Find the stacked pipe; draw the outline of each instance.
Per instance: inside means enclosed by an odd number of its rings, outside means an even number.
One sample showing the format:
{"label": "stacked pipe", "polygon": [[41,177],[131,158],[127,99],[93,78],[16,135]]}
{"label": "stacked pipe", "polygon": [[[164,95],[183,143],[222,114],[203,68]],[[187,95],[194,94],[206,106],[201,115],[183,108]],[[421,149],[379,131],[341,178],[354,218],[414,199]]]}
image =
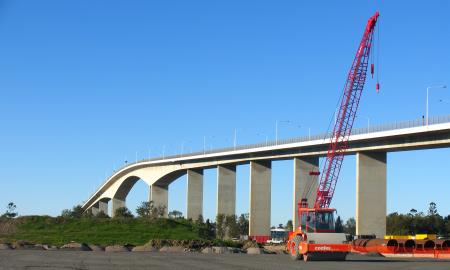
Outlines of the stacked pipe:
{"label": "stacked pipe", "polygon": [[441,239],[434,241],[430,239],[419,240],[407,239],[357,239],[352,242],[352,251],[360,253],[378,253],[387,255],[388,254],[402,254],[421,257],[433,257],[438,258],[438,256],[448,256],[444,258],[450,258],[450,240]]}
{"label": "stacked pipe", "polygon": [[450,250],[450,240],[449,240],[440,239],[436,240],[436,249],[446,250]]}

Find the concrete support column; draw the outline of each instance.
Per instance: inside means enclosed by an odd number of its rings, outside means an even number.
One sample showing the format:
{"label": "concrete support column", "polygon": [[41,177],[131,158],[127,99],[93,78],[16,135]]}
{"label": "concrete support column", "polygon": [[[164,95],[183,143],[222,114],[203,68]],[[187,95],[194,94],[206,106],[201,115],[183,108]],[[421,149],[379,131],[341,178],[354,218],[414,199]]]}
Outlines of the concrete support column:
{"label": "concrete support column", "polygon": [[112,210],[111,217],[114,217],[115,215],[116,210],[119,208],[124,207],[126,206],[125,201],[125,199],[117,198],[113,198],[112,201]]}
{"label": "concrete support column", "polygon": [[307,198],[309,207],[313,207],[316,197],[316,190],[318,186],[318,176],[310,175],[310,171],[319,172],[319,157],[304,157],[302,158],[294,158],[293,162],[294,167],[293,196],[293,215],[292,219],[294,231],[299,224],[298,215],[298,204],[301,200],[304,195]]}
{"label": "concrete support column", "polygon": [[386,176],[387,172],[386,167],[387,157],[386,152],[360,152],[356,154],[356,165],[357,169],[356,174],[356,235],[368,235],[375,234],[377,238],[383,238],[386,233]]}
{"label": "concrete support column", "polygon": [[168,217],[168,185],[162,186],[154,184],[150,188],[150,200],[154,202],[153,203],[155,207],[161,207],[159,206],[165,207],[164,217]]}
{"label": "concrete support column", "polygon": [[105,213],[103,214],[108,214],[108,203],[109,202],[100,200],[93,205],[91,209],[93,215],[95,216],[99,214],[101,212]]}
{"label": "concrete support column", "polygon": [[252,239],[259,238],[260,241],[264,241],[264,239],[270,235],[271,207],[271,161],[250,161],[250,184],[249,195],[250,199],[249,228],[249,235]]}
{"label": "concrete support column", "polygon": [[187,207],[186,216],[188,219],[197,220],[199,215],[203,215],[203,170],[188,170],[187,173],[187,204],[186,202]]}
{"label": "concrete support column", "polygon": [[98,216],[99,210],[98,203],[94,204],[91,208],[91,211],[92,215],[96,216],[97,214]]}
{"label": "concrete support column", "polygon": [[103,214],[108,214],[108,199],[106,200],[100,200],[98,203],[99,207],[99,211],[105,213]]}
{"label": "concrete support column", "polygon": [[235,215],[236,195],[236,165],[229,165],[225,166],[217,166],[217,205],[216,214]]}

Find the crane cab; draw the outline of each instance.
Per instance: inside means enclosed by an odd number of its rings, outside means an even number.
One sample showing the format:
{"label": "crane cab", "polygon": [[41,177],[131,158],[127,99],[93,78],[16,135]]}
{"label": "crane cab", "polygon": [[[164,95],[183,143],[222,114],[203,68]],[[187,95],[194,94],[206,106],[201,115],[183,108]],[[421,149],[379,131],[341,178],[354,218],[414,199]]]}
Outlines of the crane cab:
{"label": "crane cab", "polygon": [[332,208],[309,208],[306,199],[302,199],[298,205],[298,209],[299,225],[298,230],[303,233],[335,233],[335,220],[334,215],[336,210]]}

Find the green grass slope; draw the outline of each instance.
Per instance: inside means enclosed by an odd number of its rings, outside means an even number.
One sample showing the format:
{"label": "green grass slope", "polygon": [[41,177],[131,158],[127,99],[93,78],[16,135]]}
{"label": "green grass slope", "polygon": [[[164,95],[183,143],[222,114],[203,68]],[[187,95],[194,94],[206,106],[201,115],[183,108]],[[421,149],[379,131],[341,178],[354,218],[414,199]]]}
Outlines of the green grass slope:
{"label": "green grass slope", "polygon": [[33,216],[31,217],[22,217],[12,220],[0,220],[0,240],[7,242],[12,242],[16,240],[25,240],[37,243],[57,245],[59,246],[67,243],[71,241],[102,245],[123,244],[128,244],[141,245],[147,242],[151,239],[172,239],[185,240],[200,239],[199,234],[199,229],[196,225],[184,220],[158,219],[153,220],[133,218],[135,219],[129,219],[84,218],[78,219],[41,216]]}

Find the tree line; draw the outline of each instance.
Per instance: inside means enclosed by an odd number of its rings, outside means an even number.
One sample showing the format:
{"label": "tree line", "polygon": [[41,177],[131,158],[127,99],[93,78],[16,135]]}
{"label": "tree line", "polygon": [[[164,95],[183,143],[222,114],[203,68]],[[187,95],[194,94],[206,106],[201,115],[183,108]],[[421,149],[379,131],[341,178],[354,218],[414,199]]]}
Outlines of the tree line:
{"label": "tree line", "polygon": [[[427,234],[435,234],[446,237],[450,236],[450,215],[443,216],[438,213],[436,202],[429,202],[427,213],[421,212],[415,209],[412,209],[406,214],[395,212],[388,214],[386,218],[386,235],[404,235]],[[343,232],[354,235],[356,234],[356,223],[354,218],[350,218],[344,224],[340,217],[337,217],[335,224],[335,228],[337,232]]]}
{"label": "tree line", "polygon": [[[442,216],[438,212],[436,203],[430,202],[426,213],[411,209],[408,213],[404,214],[396,212],[390,213],[386,218],[387,234],[390,235],[437,234],[441,236],[450,236],[450,215]],[[221,214],[217,215],[215,220],[204,220],[201,215],[194,221],[190,219],[185,219],[181,211],[173,210],[168,213],[168,218],[176,220],[185,220],[198,226],[201,236],[208,239],[216,238],[221,239],[234,238],[238,238],[242,235],[247,235],[249,226],[249,218],[248,214],[243,214],[239,216],[233,215],[228,216]],[[143,202],[136,208],[137,218],[151,219],[165,218],[166,208],[163,206],[157,206],[151,201],[147,202]],[[71,209],[66,209],[62,211],[60,217],[65,218],[110,218],[107,214],[100,211],[95,215],[90,211],[84,211],[79,204]],[[336,232],[343,232],[354,235],[356,234],[356,222],[354,218],[350,218],[345,222],[338,216],[335,222],[335,228]],[[7,219],[18,217],[17,207],[15,203],[9,202],[4,213],[0,215],[0,218]],[[119,207],[114,214],[114,218],[120,219],[135,218],[131,211],[126,207]],[[291,219],[284,225],[279,223],[278,228],[284,228],[290,231],[294,230]]]}

